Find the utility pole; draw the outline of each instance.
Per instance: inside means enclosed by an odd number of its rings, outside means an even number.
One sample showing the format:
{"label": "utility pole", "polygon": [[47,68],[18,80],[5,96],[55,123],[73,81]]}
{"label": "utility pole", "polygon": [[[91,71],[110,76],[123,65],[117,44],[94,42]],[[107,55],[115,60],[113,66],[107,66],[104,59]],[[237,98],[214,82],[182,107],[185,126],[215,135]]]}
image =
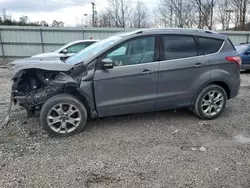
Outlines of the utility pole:
{"label": "utility pole", "polygon": [[92,27],[95,27],[95,12],[96,14],[95,7],[95,3],[93,2],[91,2],[92,6]]}
{"label": "utility pole", "polygon": [[3,21],[7,20],[6,19],[6,8],[3,8],[2,11],[3,17]]}

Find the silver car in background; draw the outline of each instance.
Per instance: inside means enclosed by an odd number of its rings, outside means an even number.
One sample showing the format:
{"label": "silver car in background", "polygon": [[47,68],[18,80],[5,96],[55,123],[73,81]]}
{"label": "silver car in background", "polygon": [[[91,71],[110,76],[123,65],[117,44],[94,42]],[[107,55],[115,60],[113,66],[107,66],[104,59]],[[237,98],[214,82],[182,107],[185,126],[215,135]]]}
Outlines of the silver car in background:
{"label": "silver car in background", "polygon": [[99,40],[78,40],[66,44],[58,49],[52,52],[39,54],[37,55],[32,56],[32,58],[51,58],[56,57],[63,58],[67,58],[84,49],[94,43],[98,41]]}

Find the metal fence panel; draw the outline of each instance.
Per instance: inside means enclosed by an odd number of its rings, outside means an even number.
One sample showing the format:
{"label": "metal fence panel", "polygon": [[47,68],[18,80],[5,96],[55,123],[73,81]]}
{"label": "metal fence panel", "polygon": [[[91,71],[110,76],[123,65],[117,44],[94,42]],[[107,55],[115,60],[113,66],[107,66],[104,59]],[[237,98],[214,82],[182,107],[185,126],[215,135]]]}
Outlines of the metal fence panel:
{"label": "metal fence panel", "polygon": [[[11,59],[15,59],[24,57],[28,57],[33,55],[45,52],[49,52],[53,51],[57,49],[66,43],[76,40],[87,39],[103,39],[118,32],[131,31],[136,29],[110,28],[66,28],[38,27],[33,27],[11,26],[0,26],[0,58]],[[221,31],[220,33],[227,35],[232,41],[236,45],[243,42],[250,42],[249,38],[250,34],[249,32],[227,31]]]}
{"label": "metal fence panel", "polygon": [[24,44],[20,45],[12,44],[7,44],[5,45],[4,46],[4,52],[6,57],[13,57],[20,58],[34,55],[38,53],[41,53],[41,46],[39,45],[30,45]]}
{"label": "metal fence panel", "polygon": [[230,38],[234,45],[236,45],[247,41],[247,36],[242,35],[242,36],[235,35],[231,35]]}
{"label": "metal fence panel", "polygon": [[250,33],[245,31],[222,31],[219,33],[227,35],[233,43],[235,45],[237,45],[244,42],[250,42],[249,35],[250,37]]}
{"label": "metal fence panel", "polygon": [[40,43],[40,37],[39,32],[38,32],[34,30],[13,30],[9,29],[11,30],[2,30],[2,41],[5,42],[21,43],[25,42],[26,43]]}
{"label": "metal fence panel", "polygon": [[71,31],[67,32],[63,31],[50,31],[42,30],[43,42],[46,43],[62,43],[62,44],[70,42],[77,40],[82,40],[83,38],[83,32],[81,31]]}

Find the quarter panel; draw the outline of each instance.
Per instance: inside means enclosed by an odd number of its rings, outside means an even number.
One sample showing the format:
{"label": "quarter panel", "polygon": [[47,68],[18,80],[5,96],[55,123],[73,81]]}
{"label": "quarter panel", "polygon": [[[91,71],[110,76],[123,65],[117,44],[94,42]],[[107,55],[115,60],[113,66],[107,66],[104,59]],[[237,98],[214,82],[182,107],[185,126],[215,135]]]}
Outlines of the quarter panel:
{"label": "quarter panel", "polygon": [[231,95],[231,97],[234,97],[238,93],[240,82],[240,66],[235,62],[233,62],[227,61],[225,57],[230,56],[236,56],[239,54],[235,51],[230,51],[232,52],[228,52],[220,53],[216,55],[212,55],[208,57],[210,59],[211,63],[211,79],[214,81],[221,81],[225,83],[229,86]]}
{"label": "quarter panel", "polygon": [[[164,61],[160,62],[159,75],[159,79],[157,99],[157,109],[160,110],[180,107],[183,106],[189,106],[192,102],[192,98],[196,91],[199,87],[200,83],[206,80],[210,80],[211,77],[210,72],[210,62],[203,56],[196,56],[198,57],[179,59],[178,60]],[[201,63],[203,65],[200,67],[195,67],[197,63]]]}

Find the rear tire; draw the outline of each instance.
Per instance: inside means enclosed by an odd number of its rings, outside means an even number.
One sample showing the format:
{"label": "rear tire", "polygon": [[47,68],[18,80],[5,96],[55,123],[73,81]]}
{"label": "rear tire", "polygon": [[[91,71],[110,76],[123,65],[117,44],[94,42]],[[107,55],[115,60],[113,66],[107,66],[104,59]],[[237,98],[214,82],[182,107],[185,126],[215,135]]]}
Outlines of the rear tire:
{"label": "rear tire", "polygon": [[199,117],[206,120],[213,119],[221,115],[226,105],[227,99],[227,95],[225,90],[221,87],[217,85],[208,85],[199,93],[195,101],[194,108],[194,113]]}
{"label": "rear tire", "polygon": [[71,95],[67,94],[60,94],[52,97],[46,101],[42,108],[40,115],[40,122],[41,124],[51,137],[52,136],[63,137],[70,136],[77,133],[81,132],[84,127],[85,127],[87,119],[87,112],[85,107],[78,99]]}

